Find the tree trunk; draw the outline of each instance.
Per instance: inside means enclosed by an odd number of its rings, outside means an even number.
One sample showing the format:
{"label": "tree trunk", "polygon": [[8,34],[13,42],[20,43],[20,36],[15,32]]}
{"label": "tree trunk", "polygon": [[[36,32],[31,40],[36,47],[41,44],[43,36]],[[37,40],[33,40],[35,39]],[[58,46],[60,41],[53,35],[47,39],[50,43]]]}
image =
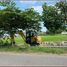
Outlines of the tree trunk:
{"label": "tree trunk", "polygon": [[11,38],[11,45],[14,46],[15,46],[15,42],[14,35],[12,32],[10,36]]}
{"label": "tree trunk", "polygon": [[26,38],[23,32],[18,32],[18,34],[22,37],[25,42]]}
{"label": "tree trunk", "polygon": [[26,41],[26,37],[23,32],[18,32],[18,33],[22,38],[24,42],[25,46],[27,44]]}

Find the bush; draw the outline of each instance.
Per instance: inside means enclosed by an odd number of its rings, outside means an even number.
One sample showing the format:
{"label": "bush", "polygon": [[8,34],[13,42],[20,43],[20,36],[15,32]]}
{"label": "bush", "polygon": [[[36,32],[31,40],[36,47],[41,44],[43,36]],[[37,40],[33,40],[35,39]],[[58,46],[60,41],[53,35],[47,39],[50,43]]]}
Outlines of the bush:
{"label": "bush", "polygon": [[10,47],[11,45],[8,41],[4,42],[4,41],[0,39],[0,48],[6,47]]}

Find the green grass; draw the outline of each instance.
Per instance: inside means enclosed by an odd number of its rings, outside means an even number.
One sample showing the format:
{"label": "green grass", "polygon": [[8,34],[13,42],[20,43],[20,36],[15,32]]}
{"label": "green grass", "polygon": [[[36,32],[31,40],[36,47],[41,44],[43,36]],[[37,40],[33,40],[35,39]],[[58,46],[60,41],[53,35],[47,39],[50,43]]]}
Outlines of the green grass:
{"label": "green grass", "polygon": [[[24,43],[24,41],[20,35],[19,37],[15,37],[15,41],[17,45],[23,45]],[[8,42],[9,43],[10,43],[10,39],[7,40],[7,38],[3,39],[2,37],[0,40],[0,42],[4,43]],[[2,43],[0,43],[0,44],[1,44]]]}
{"label": "green grass", "polygon": [[[15,37],[15,40],[17,45],[22,45],[19,47],[11,47],[7,48],[9,47],[4,48],[0,48],[0,51],[3,52],[3,51],[6,52],[20,52],[23,53],[21,52],[28,53],[49,53],[58,54],[62,54],[67,53],[67,48],[53,48],[39,47],[34,47],[26,46],[29,44],[25,45],[23,39],[19,36],[20,37]],[[60,41],[67,41],[67,35],[44,35],[46,36],[41,36],[43,41],[43,42],[48,41],[55,41],[53,42]],[[6,41],[7,40],[3,40],[5,44]],[[10,40],[7,41],[10,42]]]}
{"label": "green grass", "polygon": [[15,37],[16,44],[24,44],[24,41],[20,35],[19,37]]}
{"label": "green grass", "polygon": [[[56,41],[60,42],[63,41],[67,41],[67,35],[62,35],[58,34],[60,35],[48,35],[42,36],[41,35],[42,39],[43,42],[47,41],[51,42],[49,41],[58,42]],[[24,41],[23,40],[20,36],[15,38],[17,44],[24,44]]]}
{"label": "green grass", "polygon": [[46,53],[59,54],[63,54],[67,53],[67,48],[51,48],[39,47],[28,47],[24,48],[20,47],[21,48],[17,47],[12,47],[8,48],[0,48],[0,52],[5,52],[3,51],[8,52],[13,52],[20,53],[18,52],[23,53]]}
{"label": "green grass", "polygon": [[[44,35],[46,36],[41,36],[43,42],[47,41],[50,42],[51,41],[56,42],[67,41],[67,35]],[[15,37],[16,44],[23,45],[24,43],[24,41],[20,35],[19,37]],[[2,39],[5,44],[6,40],[4,40]],[[10,40],[8,40],[9,44],[10,42]]]}
{"label": "green grass", "polygon": [[67,41],[67,35],[44,35],[46,36],[42,36],[42,40],[43,42],[46,41],[54,41],[52,42],[61,41]]}
{"label": "green grass", "polygon": [[[41,36],[43,42],[47,41],[50,42],[51,41],[56,42],[67,41],[67,35],[62,35],[58,34],[60,35],[49,35]],[[25,42],[23,40],[20,36],[15,38],[17,44],[23,44]]]}
{"label": "green grass", "polygon": [[31,51],[32,52],[37,53],[35,52],[40,53],[49,53],[56,54],[60,54],[67,53],[67,48],[51,48],[39,47],[35,47],[34,49],[34,47],[30,49]]}

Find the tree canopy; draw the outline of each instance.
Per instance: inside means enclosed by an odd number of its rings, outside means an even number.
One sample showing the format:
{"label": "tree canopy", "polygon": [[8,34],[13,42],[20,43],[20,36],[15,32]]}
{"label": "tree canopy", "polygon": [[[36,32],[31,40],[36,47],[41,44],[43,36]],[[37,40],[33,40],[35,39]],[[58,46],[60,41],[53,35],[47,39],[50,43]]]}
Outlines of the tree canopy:
{"label": "tree canopy", "polygon": [[[62,32],[65,28],[64,19],[63,21],[64,16],[63,11],[64,13],[64,8],[63,10],[62,6],[65,2],[60,2],[55,5],[57,6],[49,6],[46,4],[45,4],[41,7],[43,7],[43,13],[42,18],[44,22],[44,26],[46,26],[46,27],[50,33],[54,33],[53,34]],[[65,17],[65,23],[67,21],[66,18],[66,16]],[[67,7],[64,7],[66,12],[67,9],[66,10]],[[63,4],[61,5],[60,4],[62,3],[63,3]],[[66,14],[65,12],[65,16]],[[62,14],[61,15],[61,13],[62,13]]]}
{"label": "tree canopy", "polygon": [[[5,6],[7,7],[1,10],[0,11],[0,20],[1,26],[0,24],[0,29],[2,29],[6,31],[8,31],[9,35],[10,33],[11,39],[15,39],[14,38],[14,35],[18,29],[26,30],[27,29],[31,29],[31,28],[36,30],[39,31],[40,29],[40,25],[39,20],[40,22],[40,17],[39,12],[38,14],[35,10],[34,12],[34,9],[30,8],[32,9],[26,9],[25,11],[19,10],[16,6],[15,8],[15,4],[12,2],[9,6]],[[11,41],[13,42],[14,40]]]}
{"label": "tree canopy", "polygon": [[[56,2],[56,7],[59,9],[63,18],[61,19],[64,21],[64,25],[67,25],[67,1],[65,0],[66,1],[61,1],[57,3]],[[67,28],[67,27],[66,26],[66,28]]]}
{"label": "tree canopy", "polygon": [[38,12],[34,11],[34,9],[32,8],[30,9],[26,9],[23,13],[22,11],[23,21],[26,28],[24,29],[34,29],[38,31],[40,30],[40,25],[39,20],[40,22],[40,16]]}

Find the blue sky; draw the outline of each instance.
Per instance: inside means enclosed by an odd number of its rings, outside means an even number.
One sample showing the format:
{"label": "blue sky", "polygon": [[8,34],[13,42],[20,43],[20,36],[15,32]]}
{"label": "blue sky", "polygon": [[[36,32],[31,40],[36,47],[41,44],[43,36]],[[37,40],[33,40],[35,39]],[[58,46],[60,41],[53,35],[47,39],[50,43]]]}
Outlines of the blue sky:
{"label": "blue sky", "polygon": [[[24,10],[28,8],[34,8],[34,10],[40,13],[41,16],[42,13],[42,5],[45,3],[47,3],[47,5],[53,5],[59,0],[38,0],[40,1],[34,0],[15,0],[16,4],[16,7],[19,7],[19,9]],[[43,25],[43,22],[41,25],[42,29],[40,30],[44,32],[47,30]],[[0,7],[0,8],[4,8],[2,7]]]}
{"label": "blue sky", "polygon": [[32,0],[29,0],[31,1],[27,0],[24,1],[22,0],[17,1],[19,0],[14,1],[16,2],[16,6],[23,10],[29,8],[33,8],[40,13],[42,13],[42,6],[45,1],[48,5],[54,5],[55,4],[57,0],[48,0],[40,1],[34,0],[36,1]]}

